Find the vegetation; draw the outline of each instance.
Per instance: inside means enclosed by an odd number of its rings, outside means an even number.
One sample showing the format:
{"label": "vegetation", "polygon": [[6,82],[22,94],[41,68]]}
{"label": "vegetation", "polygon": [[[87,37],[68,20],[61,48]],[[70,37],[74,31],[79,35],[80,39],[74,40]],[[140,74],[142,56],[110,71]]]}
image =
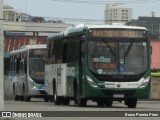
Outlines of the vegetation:
{"label": "vegetation", "polygon": [[32,22],[42,23],[46,21],[45,20],[43,17],[33,17],[32,20]]}

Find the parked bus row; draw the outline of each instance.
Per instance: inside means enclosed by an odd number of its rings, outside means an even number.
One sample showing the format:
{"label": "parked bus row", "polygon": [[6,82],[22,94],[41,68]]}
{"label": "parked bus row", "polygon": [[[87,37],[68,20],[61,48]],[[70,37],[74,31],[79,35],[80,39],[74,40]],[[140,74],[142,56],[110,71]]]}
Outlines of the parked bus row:
{"label": "parked bus row", "polygon": [[30,45],[15,51],[11,52],[10,56],[11,68],[10,75],[12,83],[13,92],[15,100],[22,100],[29,101],[31,97],[44,97],[44,101],[54,101],[54,105],[69,105],[70,101],[74,100],[77,105],[82,107],[87,105],[87,101],[90,100],[97,102],[97,106],[104,106],[111,107],[114,101],[123,101],[130,108],[135,108],[137,104],[137,100],[140,98],[148,98],[150,90],[150,58],[151,54],[149,37],[146,29],[142,27],[106,25],[78,25],[78,26],[66,29],[64,32],[56,33],[48,37],[47,43],[47,47],[44,45]]}

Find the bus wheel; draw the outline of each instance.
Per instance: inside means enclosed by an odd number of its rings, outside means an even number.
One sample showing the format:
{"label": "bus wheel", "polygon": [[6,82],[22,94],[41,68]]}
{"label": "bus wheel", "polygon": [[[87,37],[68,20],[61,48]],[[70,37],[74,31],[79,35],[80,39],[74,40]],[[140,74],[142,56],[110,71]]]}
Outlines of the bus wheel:
{"label": "bus wheel", "polygon": [[74,79],[73,89],[74,91],[74,103],[77,104],[78,104],[77,97],[77,86],[76,79]]}
{"label": "bus wheel", "polygon": [[20,101],[24,101],[24,96],[20,96]]}
{"label": "bus wheel", "polygon": [[78,106],[81,107],[85,107],[87,103],[87,100],[83,98],[78,98],[77,101]]}
{"label": "bus wheel", "polygon": [[18,95],[16,95],[15,88],[14,84],[13,86],[13,96],[15,101],[19,101],[19,99],[20,99]]}
{"label": "bus wheel", "polygon": [[61,103],[61,97],[57,96],[57,91],[55,86],[53,91],[54,101],[55,106],[56,105],[60,105]]}
{"label": "bus wheel", "polygon": [[129,109],[130,108],[136,108],[137,102],[137,98],[133,98],[125,100],[125,105],[127,105]]}
{"label": "bus wheel", "polygon": [[54,97],[53,96],[49,96],[49,100],[50,102],[54,102]]}
{"label": "bus wheel", "polygon": [[19,96],[18,95],[14,95],[14,99],[15,101],[19,101]]}
{"label": "bus wheel", "polygon": [[23,93],[24,101],[29,102],[30,102],[31,98],[30,96],[27,96],[25,90],[26,92],[25,85],[23,83]]}
{"label": "bus wheel", "polygon": [[113,101],[111,100],[105,100],[105,106],[107,107],[111,107],[113,103]]}
{"label": "bus wheel", "polygon": [[24,99],[26,102],[30,102],[31,98],[32,97],[26,96],[25,95]]}
{"label": "bus wheel", "polygon": [[65,105],[69,105],[70,101],[70,99],[68,98],[62,98],[62,104]]}
{"label": "bus wheel", "polygon": [[104,105],[104,104],[103,100],[98,100],[96,101],[97,103],[98,108],[99,107],[103,107]]}
{"label": "bus wheel", "polygon": [[49,100],[50,98],[46,96],[44,98],[44,102],[49,102]]}

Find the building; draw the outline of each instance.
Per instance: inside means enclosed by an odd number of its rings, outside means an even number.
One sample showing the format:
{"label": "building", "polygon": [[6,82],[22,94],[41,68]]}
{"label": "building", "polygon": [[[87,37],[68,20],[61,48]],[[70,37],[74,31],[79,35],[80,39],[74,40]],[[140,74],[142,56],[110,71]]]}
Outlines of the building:
{"label": "building", "polygon": [[13,8],[9,6],[4,4],[3,9],[3,15],[4,21],[14,21],[15,19],[14,14],[15,16],[15,12]]}
{"label": "building", "polygon": [[19,12],[21,11],[16,11],[14,17],[14,21],[19,22],[31,22],[32,20],[32,16],[29,15],[25,13]]}
{"label": "building", "polygon": [[146,27],[149,31],[150,33],[150,37],[153,39],[159,39],[160,41],[160,17],[155,17],[154,15],[151,17],[140,17],[136,20],[131,20],[130,22],[126,23],[127,25],[138,26]]}
{"label": "building", "polygon": [[104,15],[105,24],[120,23],[125,23],[131,20],[132,18],[132,9],[130,8],[128,8],[124,6],[121,4],[116,3],[114,4],[106,4],[105,8]]}
{"label": "building", "polygon": [[12,22],[16,21],[17,22],[30,22],[32,18],[33,17],[29,15],[20,11],[17,11],[12,7],[5,4],[4,3],[3,10],[3,15],[4,21],[8,21]]}

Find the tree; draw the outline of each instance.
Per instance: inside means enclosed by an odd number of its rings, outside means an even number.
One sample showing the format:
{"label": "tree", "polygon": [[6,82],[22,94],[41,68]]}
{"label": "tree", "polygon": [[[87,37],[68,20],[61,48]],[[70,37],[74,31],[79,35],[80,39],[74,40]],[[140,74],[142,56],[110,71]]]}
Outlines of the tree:
{"label": "tree", "polygon": [[32,23],[33,22],[41,23],[46,21],[45,20],[43,17],[33,17],[32,19]]}

